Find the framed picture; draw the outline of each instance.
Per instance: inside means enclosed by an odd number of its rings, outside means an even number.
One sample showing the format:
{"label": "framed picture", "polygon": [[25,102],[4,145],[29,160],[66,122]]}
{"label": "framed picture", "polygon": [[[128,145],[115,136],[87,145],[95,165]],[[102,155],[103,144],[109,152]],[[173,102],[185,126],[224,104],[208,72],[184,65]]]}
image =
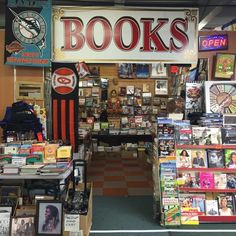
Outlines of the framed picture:
{"label": "framed picture", "polygon": [[43,200],[43,201],[38,200],[37,203],[37,216],[36,214],[37,219],[36,230],[36,234],[40,236],[43,235],[55,235],[59,236],[62,235],[62,220],[63,206],[62,202],[58,201],[50,200],[52,201],[47,200]]}
{"label": "framed picture", "polygon": [[1,231],[0,235],[3,236],[7,236],[9,235],[10,223],[11,216],[12,212],[12,207],[7,207],[9,206],[3,207],[1,205],[0,210],[0,227]]}
{"label": "framed picture", "polygon": [[161,63],[153,63],[152,65],[151,72],[151,76],[149,77],[154,78],[166,78],[168,77],[167,68],[164,64],[165,63],[159,62]]}
{"label": "framed picture", "polygon": [[43,100],[44,98],[44,88],[43,83],[38,82],[24,81],[18,82],[17,80],[15,90],[16,95],[16,99],[30,99]]}
{"label": "framed picture", "polygon": [[168,80],[161,80],[157,79],[159,80],[155,80],[155,95],[168,95]]}
{"label": "framed picture", "polygon": [[34,205],[23,205],[25,206],[21,206],[21,207],[16,209],[15,214],[16,217],[22,217],[35,216],[36,212],[36,206]]}
{"label": "framed picture", "polygon": [[198,72],[197,81],[207,81],[209,77],[208,75],[209,71],[209,67],[208,58],[199,58],[198,61]]}
{"label": "framed picture", "polygon": [[207,81],[203,84],[205,84],[205,97],[210,99],[206,99],[205,103],[206,105],[206,112],[209,113],[219,113],[223,114],[225,113],[232,114],[236,114],[236,81]]}
{"label": "framed picture", "polygon": [[120,63],[118,66],[118,74],[120,78],[135,78],[136,76],[136,64],[128,63]]}
{"label": "framed picture", "polygon": [[10,233],[11,233],[10,235],[18,236],[25,235],[30,236],[34,236],[35,234],[35,223],[34,218],[33,216],[30,216],[26,217],[13,217],[11,220]]}
{"label": "framed picture", "polygon": [[217,55],[216,53],[216,58],[215,69],[214,76],[215,78],[230,79],[232,78],[234,74],[235,60],[235,54],[222,54],[218,53]]}
{"label": "framed picture", "polygon": [[148,78],[149,76],[149,64],[136,64],[136,77],[139,78]]}

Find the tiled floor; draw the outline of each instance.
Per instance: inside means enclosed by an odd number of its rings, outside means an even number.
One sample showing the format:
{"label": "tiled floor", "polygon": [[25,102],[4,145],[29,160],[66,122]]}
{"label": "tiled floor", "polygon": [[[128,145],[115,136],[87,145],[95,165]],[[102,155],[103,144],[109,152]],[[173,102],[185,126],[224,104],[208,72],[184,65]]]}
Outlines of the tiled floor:
{"label": "tiled floor", "polygon": [[91,161],[88,166],[88,181],[93,182],[94,195],[111,196],[118,196],[149,195],[153,195],[152,184],[152,166],[144,160],[141,160],[137,158],[121,158],[119,154],[115,153],[115,154],[110,153],[106,155],[99,153],[99,155],[94,155]]}

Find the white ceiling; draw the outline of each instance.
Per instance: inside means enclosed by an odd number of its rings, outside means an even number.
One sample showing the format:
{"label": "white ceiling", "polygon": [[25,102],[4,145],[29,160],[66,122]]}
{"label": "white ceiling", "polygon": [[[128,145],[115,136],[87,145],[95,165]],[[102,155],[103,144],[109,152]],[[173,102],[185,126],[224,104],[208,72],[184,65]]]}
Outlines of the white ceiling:
{"label": "white ceiling", "polygon": [[[118,6],[116,5],[123,6],[135,6],[156,7],[154,8],[163,7],[194,7],[199,8],[199,22],[204,23],[201,29],[206,30],[211,30],[216,27],[221,26],[227,23],[236,18],[236,0],[76,0],[72,1],[68,0],[69,1],[63,0],[52,0],[53,5],[81,6]],[[0,27],[3,28],[5,27],[5,5],[7,0],[0,0]]]}

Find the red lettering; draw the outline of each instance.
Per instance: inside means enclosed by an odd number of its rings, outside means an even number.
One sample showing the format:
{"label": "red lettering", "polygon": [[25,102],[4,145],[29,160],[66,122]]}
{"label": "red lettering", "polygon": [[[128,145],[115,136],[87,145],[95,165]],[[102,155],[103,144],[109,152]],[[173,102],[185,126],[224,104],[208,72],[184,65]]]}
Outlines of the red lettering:
{"label": "red lettering", "polygon": [[[140,51],[150,52],[153,51],[168,51],[168,47],[165,45],[160,36],[158,33],[158,32],[164,25],[168,23],[169,20],[167,19],[157,19],[158,24],[156,26],[154,29],[151,29],[152,24],[154,20],[153,18],[148,19],[146,18],[142,18],[141,21],[142,22],[144,26],[143,39],[143,47],[140,48]],[[152,42],[155,46],[154,48],[151,46]]]}
{"label": "red lettering", "polygon": [[216,39],[214,42],[214,46],[217,46],[215,47],[219,46],[220,41],[218,40],[220,39]]}
{"label": "red lettering", "polygon": [[80,50],[84,45],[85,40],[83,35],[81,32],[83,28],[83,22],[79,18],[63,17],[62,16],[61,20],[64,24],[64,48],[61,49],[64,50]]}
{"label": "red lettering", "polygon": [[[133,18],[129,17],[122,17],[124,18],[120,18],[116,23],[114,27],[114,41],[117,47],[122,50],[125,51],[129,51],[136,47],[140,37],[140,29],[138,23]],[[129,23],[132,32],[131,33],[131,40],[130,44],[126,45],[125,44],[122,39],[122,29],[125,22]]]}
{"label": "red lettering", "polygon": [[[170,51],[181,51],[188,45],[189,41],[187,34],[185,33],[188,29],[188,23],[187,19],[177,18],[176,19],[172,21],[170,30],[173,37],[170,38]],[[174,41],[174,38],[182,44],[182,46],[177,46]],[[178,27],[179,24],[183,26],[184,30],[184,31]]]}
{"label": "red lettering", "polygon": [[[86,32],[86,38],[88,46],[92,49],[96,51],[99,51],[104,50],[108,47],[111,42],[112,38],[112,29],[110,24],[108,20],[104,18],[100,17],[95,17],[89,21],[87,25]],[[94,27],[96,23],[101,23],[104,32],[103,41],[100,45],[97,45],[95,41],[94,32]]]}
{"label": "red lettering", "polygon": [[225,39],[221,39],[220,42],[221,47],[222,46],[226,46],[227,44],[227,40]]}
{"label": "red lettering", "polygon": [[203,40],[202,43],[203,46],[206,47],[208,46],[208,41],[207,40]]}
{"label": "red lettering", "polygon": [[208,43],[209,47],[210,47],[214,44],[214,40],[210,39]]}

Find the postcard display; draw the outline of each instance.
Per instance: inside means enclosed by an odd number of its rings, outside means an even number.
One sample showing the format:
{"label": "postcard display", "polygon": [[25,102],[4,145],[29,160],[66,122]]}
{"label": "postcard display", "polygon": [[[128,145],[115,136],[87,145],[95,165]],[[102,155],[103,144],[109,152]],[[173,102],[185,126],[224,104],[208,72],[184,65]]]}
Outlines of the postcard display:
{"label": "postcard display", "polygon": [[[224,115],[217,113],[206,113],[201,118],[200,126],[191,126],[188,120],[177,121],[167,118],[157,118],[158,143],[156,152],[158,158],[157,162],[159,166],[160,192],[161,224],[166,226],[173,225],[181,225],[190,224],[195,225],[200,223],[215,222],[236,222],[236,132],[236,128],[223,125]],[[232,139],[228,139],[229,134]],[[154,185],[158,184],[154,180]]]}

